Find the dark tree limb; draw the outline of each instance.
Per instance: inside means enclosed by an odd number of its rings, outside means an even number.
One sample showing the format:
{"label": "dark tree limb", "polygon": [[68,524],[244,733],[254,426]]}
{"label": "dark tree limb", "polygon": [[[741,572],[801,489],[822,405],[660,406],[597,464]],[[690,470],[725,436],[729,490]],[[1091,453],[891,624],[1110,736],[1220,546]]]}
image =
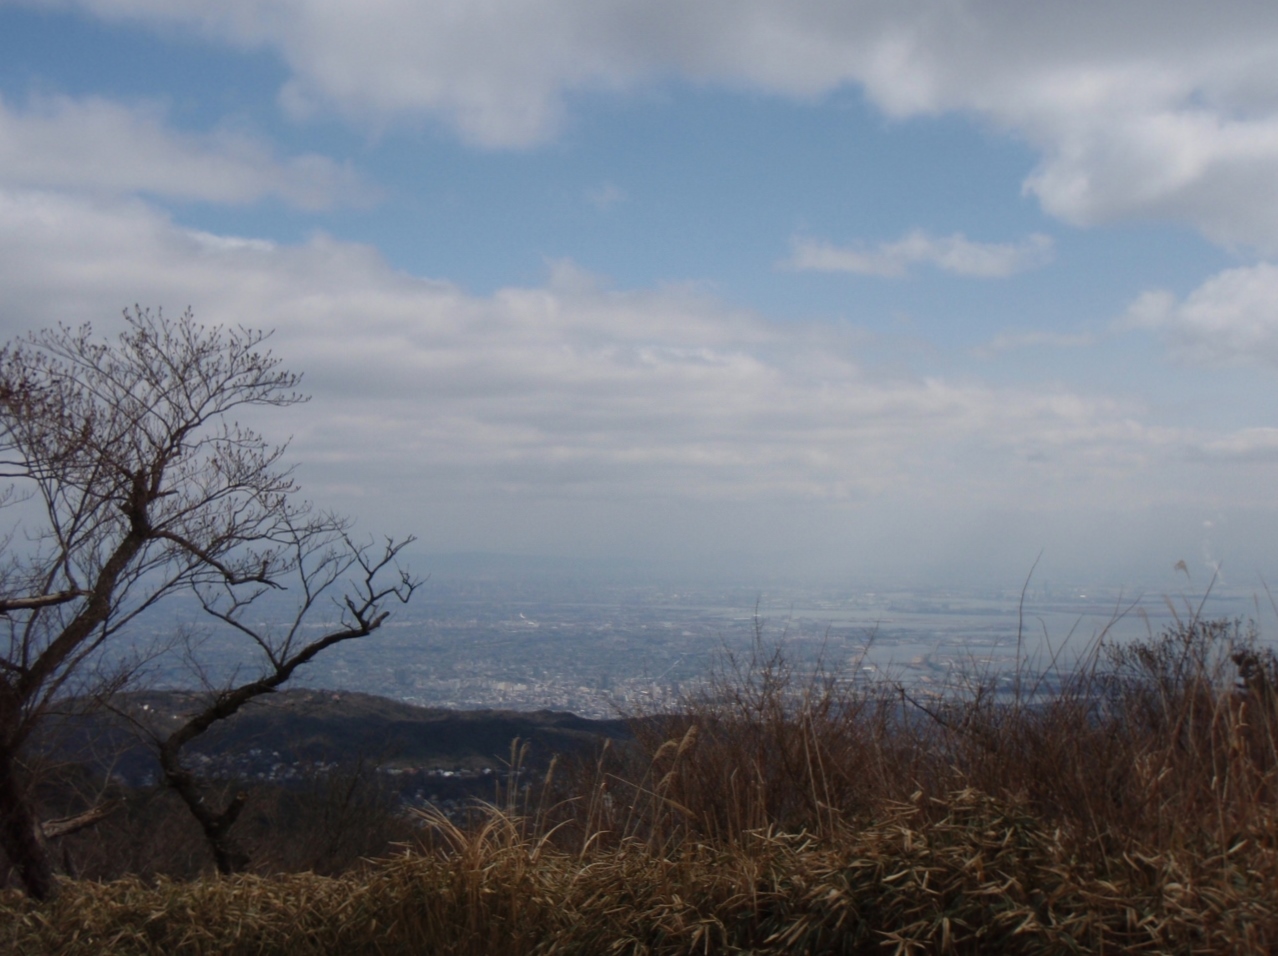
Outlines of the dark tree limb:
{"label": "dark tree limb", "polygon": [[[269,667],[257,680],[218,691],[207,706],[188,717],[182,725],[156,744],[165,783],[179,795],[203,830],[219,872],[229,875],[244,870],[251,859],[230,832],[247,802],[247,793],[239,792],[223,810],[214,809],[198,779],[182,762],[182,749],[220,721],[230,718],[253,699],[275,692],[303,666],[331,646],[367,636],[379,629],[390,614],[380,604],[391,597],[405,604],[421,583],[396,566],[396,582],[385,586],[378,583],[384,571],[395,565],[398,554],[415,539],[411,537],[398,542],[388,539],[382,553],[374,559],[340,530],[335,537],[299,532],[293,544],[297,552],[296,567],[304,596],[291,625],[277,641],[241,616],[255,598],[233,600],[229,610],[219,608],[213,600],[202,598],[207,613],[251,638],[263,652]],[[298,647],[293,643],[298,630],[313,609],[318,598],[339,580],[342,573],[357,565],[363,576],[342,599],[346,612],[333,630]]]}
{"label": "dark tree limb", "polygon": [[4,615],[14,611],[35,610],[68,603],[84,596],[87,593],[80,589],[75,589],[55,593],[24,597],[0,598],[0,615]]}
{"label": "dark tree limb", "polygon": [[40,826],[45,840],[53,840],[68,836],[95,825],[119,810],[123,804],[119,801],[113,801],[94,807],[73,816],[43,821]]}

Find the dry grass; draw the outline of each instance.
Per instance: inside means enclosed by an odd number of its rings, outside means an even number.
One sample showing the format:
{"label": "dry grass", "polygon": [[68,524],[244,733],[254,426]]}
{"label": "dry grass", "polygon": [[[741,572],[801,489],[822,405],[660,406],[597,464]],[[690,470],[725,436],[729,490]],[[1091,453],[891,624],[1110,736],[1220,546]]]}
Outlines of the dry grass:
{"label": "dry grass", "polygon": [[557,774],[536,794],[515,794],[462,828],[437,815],[423,814],[419,839],[397,856],[339,876],[294,875],[171,882],[67,882],[58,901],[39,907],[11,894],[0,899],[0,949],[21,953],[923,953],[1270,952],[1278,943],[1278,660],[1235,623],[1190,621],[1132,648],[1100,647],[1050,688],[1023,666],[1010,684],[977,674],[945,696],[914,700],[900,688],[793,673],[781,655],[760,655],[728,670],[678,715],[637,720],[638,750],[603,753],[595,765]]}

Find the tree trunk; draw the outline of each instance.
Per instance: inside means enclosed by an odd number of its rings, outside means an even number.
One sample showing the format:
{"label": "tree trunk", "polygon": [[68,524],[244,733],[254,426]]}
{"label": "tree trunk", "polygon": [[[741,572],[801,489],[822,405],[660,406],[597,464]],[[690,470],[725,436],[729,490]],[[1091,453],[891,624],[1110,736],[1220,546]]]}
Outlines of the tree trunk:
{"label": "tree trunk", "polygon": [[236,794],[225,809],[220,812],[213,810],[206,800],[192,773],[183,767],[180,758],[179,745],[172,736],[160,748],[159,757],[167,784],[176,791],[201,826],[220,873],[230,875],[243,871],[250,862],[249,856],[229,832],[245,806],[248,794],[241,792]]}
{"label": "tree trunk", "polygon": [[12,867],[18,874],[29,896],[41,901],[51,899],[58,891],[47,849],[37,834],[37,823],[22,793],[16,777],[12,754],[0,752],[0,843]]}

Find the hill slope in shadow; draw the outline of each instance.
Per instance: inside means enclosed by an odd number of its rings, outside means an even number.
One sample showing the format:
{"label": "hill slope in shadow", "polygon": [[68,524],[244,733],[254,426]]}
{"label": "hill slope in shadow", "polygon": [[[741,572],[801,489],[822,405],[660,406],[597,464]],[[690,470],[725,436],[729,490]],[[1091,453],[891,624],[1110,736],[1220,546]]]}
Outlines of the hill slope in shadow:
{"label": "hill slope in shadow", "polygon": [[[236,768],[253,777],[262,774],[262,768],[299,765],[371,763],[386,767],[430,769],[502,770],[511,758],[513,740],[527,745],[526,769],[543,768],[554,755],[588,756],[609,739],[622,742],[631,736],[625,720],[593,720],[562,712],[467,711],[422,707],[369,694],[295,688],[259,698],[188,745],[188,759],[228,775]],[[45,750],[111,773],[134,787],[152,780],[158,765],[144,738],[148,732],[165,736],[209,700],[206,694],[187,691],[145,691],[118,696],[113,706],[133,720],[105,711],[57,721],[47,727]]]}

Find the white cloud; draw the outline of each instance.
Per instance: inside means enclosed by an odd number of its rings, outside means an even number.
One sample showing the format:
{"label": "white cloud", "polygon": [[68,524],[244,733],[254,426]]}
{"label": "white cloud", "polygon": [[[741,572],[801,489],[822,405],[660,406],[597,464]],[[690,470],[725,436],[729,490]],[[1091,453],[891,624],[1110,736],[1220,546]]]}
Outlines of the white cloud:
{"label": "white cloud", "polygon": [[1211,239],[1226,244],[1252,244],[1268,250],[1278,249],[1278,201],[1270,187],[1278,170],[1278,116],[1271,101],[1254,108],[1230,96],[1213,96],[1209,91],[1211,82],[1246,78],[1220,76],[1230,71],[1213,69],[1196,76],[1179,63],[1117,67],[1088,78],[1066,75],[1044,85],[1041,95],[1014,120],[1044,151],[1040,166],[1025,180],[1024,189],[1038,197],[1047,211],[1082,226],[1125,218],[1153,217],[1191,223]]}
{"label": "white cloud", "polygon": [[1207,364],[1265,363],[1278,365],[1278,266],[1268,263],[1226,270],[1209,279],[1182,300],[1164,290],[1151,290],[1138,298],[1119,322],[1120,328],[1141,328],[1155,331],[1163,337],[1174,354],[1185,360]]}
{"label": "white cloud", "polygon": [[588,202],[600,212],[605,212],[628,198],[625,191],[609,182],[604,183],[587,189],[584,194]]}
{"label": "white cloud", "polygon": [[[89,320],[109,334],[125,303],[194,309],[199,320],[278,329],[272,345],[316,398],[306,406],[265,413],[252,422],[273,437],[294,436],[291,454],[307,493],[381,532],[420,532],[431,549],[646,555],[655,559],[754,555],[771,570],[839,574],[858,566],[869,574],[944,559],[956,574],[973,574],[972,549],[980,548],[980,568],[1017,578],[1045,542],[1068,541],[1080,572],[1095,573],[1099,558],[1139,564],[1165,551],[1174,523],[1207,507],[1271,507],[1272,468],[1268,433],[1160,426],[1140,403],[1032,381],[1016,387],[876,370],[863,359],[860,330],[776,320],[724,306],[693,285],[619,291],[565,262],[555,265],[546,284],[480,295],[394,271],[374,249],[321,236],[297,246],[189,231],[141,200],[0,189],[0,342],[30,329]],[[996,535],[982,522],[1001,514]]]}
{"label": "white cloud", "polygon": [[143,203],[95,202],[41,193],[0,191],[0,337],[61,321],[110,323],[122,305],[138,301],[177,310],[192,305],[201,320],[278,328],[275,346],[291,366],[303,370],[317,400],[283,420],[312,481],[324,487],[364,489],[360,512],[421,500],[598,500],[636,504],[646,500],[858,502],[886,495],[975,508],[982,502],[1056,501],[1060,487],[1148,500],[1153,486],[1146,476],[1188,439],[1178,433],[1142,424],[1139,407],[1056,389],[1014,389],[871,373],[857,360],[854,337],[835,328],[778,323],[726,307],[690,287],[613,291],[569,264],[560,264],[542,288],[510,288],[482,297],[392,271],[370,248],[320,237],[297,247],[186,232]]}
{"label": "white cloud", "polygon": [[1001,244],[972,242],[959,232],[945,237],[934,237],[921,230],[913,230],[898,240],[869,247],[862,244],[850,247],[838,247],[822,241],[797,237],[792,239],[792,256],[780,264],[784,268],[806,271],[848,272],[879,277],[904,277],[912,265],[926,263],[954,275],[982,278],[1002,278],[1043,265],[1051,258],[1053,244],[1050,236],[1035,234],[1019,244]]}
{"label": "white cloud", "polygon": [[225,130],[199,135],[179,133],[166,127],[162,110],[154,105],[127,105],[100,98],[73,99],[62,96],[33,98],[22,111],[0,102],[0,182],[10,185],[81,189],[110,194],[140,192],[175,199],[245,204],[269,196],[306,209],[326,208],[338,202],[368,202],[373,194],[351,169],[314,154],[280,160],[263,142],[242,133]]}
{"label": "white cloud", "polygon": [[1024,185],[1052,213],[1080,225],[1131,217],[1186,221],[1219,242],[1278,248],[1278,79],[1273,66],[1278,39],[1278,5],[1254,0],[1205,5],[1197,0],[1043,0],[1035,3],[983,0],[938,3],[921,0],[700,0],[564,0],[471,2],[467,0],[366,0],[357,8],[318,0],[242,0],[214,5],[194,0],[78,0],[81,7],[108,18],[187,26],[212,39],[277,50],[293,72],[282,98],[295,111],[333,108],[363,123],[430,116],[450,124],[472,142],[493,146],[524,146],[553,136],[563,123],[567,95],[579,90],[623,90],[673,77],[798,97],[816,97],[845,86],[861,86],[870,100],[895,118],[962,111],[1021,137],[1040,151],[1041,161]]}
{"label": "white cloud", "polygon": [[1206,458],[1236,462],[1278,462],[1278,428],[1262,427],[1254,427],[1236,431],[1204,442],[1193,451]]}
{"label": "white cloud", "polygon": [[1039,330],[1027,330],[1023,331],[1006,331],[999,333],[985,345],[974,351],[979,356],[989,358],[1005,352],[1029,348],[1069,349],[1090,347],[1097,343],[1097,336],[1090,332],[1062,333]]}

